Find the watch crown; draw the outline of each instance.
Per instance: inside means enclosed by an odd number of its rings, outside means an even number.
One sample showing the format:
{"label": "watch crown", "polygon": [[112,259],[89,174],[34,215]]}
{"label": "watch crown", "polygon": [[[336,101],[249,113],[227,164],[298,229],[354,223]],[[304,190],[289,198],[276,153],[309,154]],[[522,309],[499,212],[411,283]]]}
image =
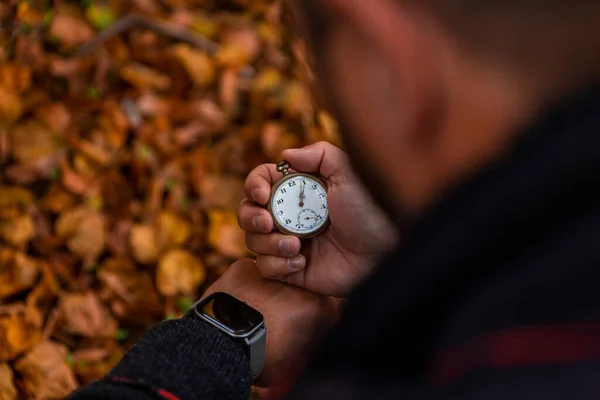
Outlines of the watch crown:
{"label": "watch crown", "polygon": [[276,170],[281,173],[285,176],[289,174],[289,172],[288,170],[290,167],[289,163],[287,161],[283,160],[277,164]]}

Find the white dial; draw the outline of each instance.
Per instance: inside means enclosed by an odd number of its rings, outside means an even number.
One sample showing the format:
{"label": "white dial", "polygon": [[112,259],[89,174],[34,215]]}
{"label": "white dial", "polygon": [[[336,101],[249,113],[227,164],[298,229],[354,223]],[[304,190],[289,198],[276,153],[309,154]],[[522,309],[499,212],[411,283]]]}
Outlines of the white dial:
{"label": "white dial", "polygon": [[314,179],[301,175],[289,178],[281,184],[273,195],[271,207],[273,214],[279,225],[289,232],[300,235],[309,235],[320,230],[327,221],[328,217],[327,195],[326,190],[321,183]]}

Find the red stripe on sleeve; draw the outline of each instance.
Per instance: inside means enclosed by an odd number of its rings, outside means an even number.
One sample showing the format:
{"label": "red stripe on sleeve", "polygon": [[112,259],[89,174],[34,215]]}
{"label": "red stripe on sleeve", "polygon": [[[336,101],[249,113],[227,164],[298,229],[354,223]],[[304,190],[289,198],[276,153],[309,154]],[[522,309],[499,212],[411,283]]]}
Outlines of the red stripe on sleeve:
{"label": "red stripe on sleeve", "polygon": [[585,322],[581,323],[564,323],[551,325],[524,327],[501,331],[492,333],[451,349],[441,352],[433,361],[431,371],[431,380],[437,384],[448,384],[456,381],[475,370],[489,368],[505,368],[542,365],[554,365],[587,361],[600,359],[600,322]]}

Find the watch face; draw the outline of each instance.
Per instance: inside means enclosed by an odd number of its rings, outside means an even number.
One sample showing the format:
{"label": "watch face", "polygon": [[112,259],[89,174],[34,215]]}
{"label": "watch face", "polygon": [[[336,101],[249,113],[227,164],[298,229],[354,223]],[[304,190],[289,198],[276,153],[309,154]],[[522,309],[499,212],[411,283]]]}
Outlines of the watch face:
{"label": "watch face", "polygon": [[197,309],[198,312],[211,319],[222,328],[237,336],[242,336],[251,332],[264,321],[261,313],[239,300],[230,295],[223,293],[214,293],[204,300]]}

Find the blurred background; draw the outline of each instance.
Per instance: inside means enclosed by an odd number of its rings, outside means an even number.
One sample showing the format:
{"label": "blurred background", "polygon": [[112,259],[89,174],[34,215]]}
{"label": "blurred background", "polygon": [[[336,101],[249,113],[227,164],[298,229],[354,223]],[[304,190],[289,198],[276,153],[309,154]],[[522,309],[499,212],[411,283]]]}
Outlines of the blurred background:
{"label": "blurred background", "polygon": [[281,150],[323,140],[339,144],[336,123],[320,102],[301,42],[292,32],[293,15],[277,0],[41,0],[19,1],[3,0],[0,5],[0,400],[64,398],[75,389],[103,376],[150,325],[182,315],[233,260],[249,255],[235,217],[246,175],[260,163],[279,161]]}

